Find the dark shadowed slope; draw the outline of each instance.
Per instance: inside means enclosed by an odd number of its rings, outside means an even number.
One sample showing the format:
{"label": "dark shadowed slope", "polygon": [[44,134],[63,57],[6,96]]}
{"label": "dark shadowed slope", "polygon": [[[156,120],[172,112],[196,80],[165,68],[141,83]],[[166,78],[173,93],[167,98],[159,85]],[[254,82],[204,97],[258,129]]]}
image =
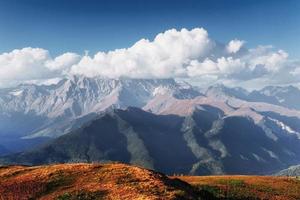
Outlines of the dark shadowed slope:
{"label": "dark shadowed slope", "polygon": [[39,148],[29,151],[0,158],[0,164],[22,164],[35,165],[53,163],[80,162],[90,162],[97,161],[102,162],[117,161],[134,164],[169,174],[179,173],[188,174],[258,174],[273,173],[287,166],[299,163],[300,159],[300,143],[296,136],[274,131],[272,138],[261,127],[249,118],[236,116],[228,117],[223,116],[223,111],[210,106],[202,106],[201,109],[196,109],[191,115],[183,117],[172,115],[158,115],[147,112],[140,109],[131,107],[125,110],[114,110],[100,115],[80,128],[58,138]]}
{"label": "dark shadowed slope", "polygon": [[2,155],[9,154],[9,150],[8,150],[4,147],[0,145],[0,155]]}

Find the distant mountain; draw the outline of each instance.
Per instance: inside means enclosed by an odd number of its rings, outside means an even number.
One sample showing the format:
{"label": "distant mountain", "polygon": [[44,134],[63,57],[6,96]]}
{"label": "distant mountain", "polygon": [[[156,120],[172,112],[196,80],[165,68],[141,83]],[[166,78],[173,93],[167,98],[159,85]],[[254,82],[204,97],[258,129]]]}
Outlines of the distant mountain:
{"label": "distant mountain", "polygon": [[[44,85],[21,85],[15,88],[2,90],[0,93],[0,101],[1,121],[5,120],[8,123],[1,123],[1,134],[13,134],[24,135],[43,130],[43,126],[37,124],[46,125],[48,128],[51,123],[59,123],[61,120],[72,119],[89,113],[102,111],[112,106],[116,107],[141,106],[146,103],[158,87],[161,87],[161,90],[175,87],[176,83],[171,79],[165,80],[149,80],[119,79],[93,78],[89,78],[81,76],[73,76],[69,78],[61,80],[58,84],[48,86]],[[59,130],[54,134],[52,129],[50,136],[55,134],[60,135]],[[20,124],[23,131],[15,129],[20,128]]]}
{"label": "distant mountain", "polygon": [[86,122],[93,113],[97,113],[114,108],[125,108],[129,106],[143,107],[155,95],[168,92],[180,99],[189,98],[201,95],[198,91],[187,85],[181,85],[177,83],[172,79],[110,79],[101,77],[93,78],[89,78],[82,76],[72,76],[62,80],[59,83],[51,85],[42,85],[28,84],[20,85],[14,88],[0,90],[0,129],[0,137],[7,138],[10,142],[3,141],[3,144],[14,150],[15,147],[11,147],[11,143],[27,143],[26,139],[32,139],[40,137],[47,138],[53,138],[64,134],[72,130],[73,125],[78,126],[78,122]]}
{"label": "distant mountain", "polygon": [[239,87],[234,88],[230,88],[219,84],[220,85],[215,85],[208,88],[205,95],[212,96],[221,98],[228,97],[233,97],[247,101],[254,102],[263,102],[271,104],[278,105],[292,109],[296,109],[300,110],[300,89],[296,87],[292,86],[268,86],[260,90],[255,90],[251,92]]}
{"label": "distant mountain", "polygon": [[300,96],[300,91],[297,87],[291,86],[282,87],[276,86],[269,86],[257,91],[253,91],[249,96],[249,100],[256,101],[261,101],[279,105],[294,109],[296,109],[300,110],[300,100],[299,102]]}
{"label": "distant mountain", "polygon": [[300,176],[300,165],[294,165],[296,166],[292,166],[286,169],[280,171],[275,174],[277,176]]}
{"label": "distant mountain", "polygon": [[248,96],[250,93],[246,90],[240,87],[231,88],[221,84],[217,84],[211,86],[206,89],[205,94],[207,96],[218,98],[230,97],[234,97],[239,99],[246,100]]}
{"label": "distant mountain", "polygon": [[98,161],[102,162],[115,161],[134,164],[153,169],[169,174],[177,173],[192,174],[260,174],[271,173],[283,168],[300,162],[300,141],[297,134],[286,131],[275,119],[266,117],[263,125],[255,122],[252,118],[245,116],[229,116],[222,110],[216,107],[202,105],[188,115],[183,116],[167,114],[161,115],[146,112],[138,108],[130,107],[124,110],[115,109],[101,114],[81,127],[50,142],[39,148],[21,153],[2,157],[0,163],[5,164],[40,164],[74,162],[91,162]]}
{"label": "distant mountain", "polygon": [[[300,110],[291,109],[287,106],[262,99],[252,100],[253,92],[249,92],[241,88],[229,88],[222,85],[216,85],[208,88],[204,94],[197,88],[183,82],[179,83],[171,79],[110,79],[101,77],[91,78],[80,76],[73,76],[64,79],[53,85],[42,85],[26,84],[13,88],[0,90],[0,145],[9,151],[17,154],[1,157],[1,163],[40,164],[47,163],[89,161],[119,161],[136,164],[168,173],[211,174],[236,173],[272,173],[291,165],[299,164],[300,118]],[[281,94],[278,90],[267,93],[267,89],[263,93],[272,97]]]}

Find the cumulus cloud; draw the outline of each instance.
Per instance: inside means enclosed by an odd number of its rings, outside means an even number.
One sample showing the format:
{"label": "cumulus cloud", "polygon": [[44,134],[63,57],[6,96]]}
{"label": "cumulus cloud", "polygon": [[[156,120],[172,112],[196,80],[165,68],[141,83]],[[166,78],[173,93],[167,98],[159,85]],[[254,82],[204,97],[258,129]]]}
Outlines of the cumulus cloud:
{"label": "cumulus cloud", "polygon": [[94,57],[85,56],[78,64],[72,66],[71,73],[76,74],[84,74],[90,76],[92,76],[96,74],[111,77],[117,77],[124,76],[134,78],[157,78],[178,77],[187,75],[186,74],[185,66],[193,59],[204,59],[213,50],[215,43],[208,36],[207,31],[202,28],[196,28],[190,31],[185,29],[178,31],[174,29],[169,30],[156,36],[153,41],[142,39],[137,42],[131,47],[127,49],[120,49],[106,53],[102,52],[97,53]]}
{"label": "cumulus cloud", "polygon": [[276,72],[280,70],[280,68],[284,67],[287,61],[288,55],[285,51],[281,50],[275,51],[270,51],[270,49],[269,47],[266,49],[262,51],[262,49],[260,49],[264,47],[259,47],[258,49],[254,49],[249,52],[251,52],[250,55],[251,58],[250,63],[252,66],[261,65],[265,66],[266,69],[271,72]]}
{"label": "cumulus cloud", "polygon": [[239,59],[234,59],[231,57],[220,57],[222,58],[218,58],[215,62],[209,59],[205,59],[202,63],[196,60],[192,60],[187,68],[187,72],[188,76],[192,77],[204,75],[208,75],[212,74],[222,76],[226,76],[230,74],[236,73],[240,71],[245,67],[245,63],[243,62]]}
{"label": "cumulus cloud", "polygon": [[46,67],[53,71],[59,70],[63,70],[67,69],[71,66],[79,62],[80,58],[79,54],[71,53],[68,52],[61,55],[52,60],[53,59],[48,59],[45,64]]}
{"label": "cumulus cloud", "polygon": [[43,64],[49,57],[48,51],[43,49],[37,48],[24,48],[22,49],[18,49],[11,51],[13,52],[5,53],[0,55],[0,79],[5,80],[20,79],[20,80],[40,77],[47,73],[47,68],[41,67]]}
{"label": "cumulus cloud", "polygon": [[300,74],[300,67],[297,68],[290,72],[291,74],[295,76],[299,76]]}
{"label": "cumulus cloud", "polygon": [[62,75],[64,69],[69,67],[79,61],[80,56],[73,53],[68,53],[64,54],[52,59],[48,51],[44,49],[27,47],[22,49],[17,49],[7,53],[0,54],[0,86],[4,87],[7,85],[9,86],[15,83],[25,82],[30,80],[43,79],[55,78]]}
{"label": "cumulus cloud", "polygon": [[231,40],[226,47],[227,51],[230,53],[236,53],[240,50],[243,45],[244,45],[245,41],[240,40],[236,39],[232,40]]}
{"label": "cumulus cloud", "polygon": [[199,62],[198,60],[192,60],[187,68],[187,70],[188,76],[193,77],[195,77],[205,75],[211,75],[218,74],[219,70],[217,63],[216,63],[210,59],[206,58],[203,62]]}
{"label": "cumulus cloud", "polygon": [[0,54],[0,87],[4,87],[15,82],[26,82],[34,80],[53,79],[61,77],[68,74],[79,74],[91,77],[96,76],[104,76],[114,78],[122,77],[139,78],[184,78],[192,81],[197,80],[231,82],[245,82],[249,83],[252,81],[274,79],[275,76],[278,82],[283,81],[288,81],[300,82],[295,76],[300,73],[299,65],[295,65],[288,59],[288,55],[285,51],[276,49],[271,46],[259,46],[252,49],[248,49],[244,46],[245,41],[236,39],[232,40],[227,44],[223,44],[210,38],[207,31],[202,28],[196,28],[191,30],[183,29],[179,30],[173,29],[158,34],[153,40],[143,39],[139,40],[132,46],[128,48],[114,50],[107,52],[98,52],[94,55],[90,56],[88,54],[80,55],[74,53],[68,52],[53,58],[47,50],[39,48],[29,48],[17,49],[7,53]]}

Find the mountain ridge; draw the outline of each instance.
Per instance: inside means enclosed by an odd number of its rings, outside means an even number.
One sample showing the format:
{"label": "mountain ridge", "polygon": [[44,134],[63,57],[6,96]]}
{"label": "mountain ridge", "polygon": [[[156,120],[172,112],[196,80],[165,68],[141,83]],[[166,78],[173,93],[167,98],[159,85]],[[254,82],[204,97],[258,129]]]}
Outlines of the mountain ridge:
{"label": "mountain ridge", "polygon": [[[159,115],[145,111],[139,108],[129,107],[125,110],[116,109],[101,114],[90,120],[81,127],[50,142],[41,147],[21,153],[0,157],[0,164],[17,164],[36,165],[54,163],[83,162],[105,162],[118,161],[138,165],[169,174],[177,173],[202,175],[207,174],[268,174],[294,164],[300,163],[300,141],[295,134],[290,135],[284,132],[275,132],[267,134],[265,130],[250,118],[238,116],[225,116],[222,110],[208,106],[204,106],[200,109],[196,109],[190,116],[166,115]],[[267,120],[265,127],[279,126],[271,120]]]}
{"label": "mountain ridge", "polygon": [[[89,78],[81,76],[74,76],[49,86],[22,85],[23,89],[0,90],[0,100],[9,102],[1,105],[1,110],[4,106],[7,111],[1,113],[0,136],[4,138],[0,144],[12,153],[21,152],[11,157],[2,158],[2,162],[30,163],[39,164],[55,162],[106,161],[114,160],[136,164],[168,173],[182,172],[192,174],[247,173],[241,168],[234,168],[230,166],[230,162],[237,162],[241,166],[247,164],[253,167],[248,168],[248,173],[272,173],[277,170],[299,163],[298,156],[300,136],[300,111],[279,105],[262,102],[248,101],[244,99],[251,93],[241,88],[228,88],[222,85],[218,85],[208,88],[207,92],[202,93],[199,89],[186,83],[179,83],[172,79],[127,79]],[[95,125],[95,129],[87,132],[82,130],[97,119],[101,125]],[[37,146],[49,141],[51,148],[47,150]],[[9,112],[10,105],[12,109],[27,108],[17,113]],[[106,125],[101,122],[104,115],[111,125]],[[108,132],[114,133],[119,143],[113,140]],[[246,139],[259,141],[250,146]],[[174,151],[181,159],[172,158]],[[33,160],[29,159],[30,152],[34,152]],[[59,148],[59,144],[65,145],[65,149]],[[279,93],[277,88],[276,92],[271,92],[270,95]],[[74,144],[66,142],[69,138]],[[49,161],[45,159],[49,153]],[[168,145],[173,150],[166,149]],[[19,131],[14,134],[13,129]],[[237,140],[235,147],[233,140]],[[106,145],[111,144],[113,149]],[[273,166],[268,167],[266,162]],[[281,89],[285,91],[292,88]],[[230,126],[237,127],[232,130]],[[257,166],[252,165],[247,159]],[[159,153],[160,150],[166,154]],[[107,133],[103,132],[107,128]],[[107,144],[102,142],[106,140]]]}

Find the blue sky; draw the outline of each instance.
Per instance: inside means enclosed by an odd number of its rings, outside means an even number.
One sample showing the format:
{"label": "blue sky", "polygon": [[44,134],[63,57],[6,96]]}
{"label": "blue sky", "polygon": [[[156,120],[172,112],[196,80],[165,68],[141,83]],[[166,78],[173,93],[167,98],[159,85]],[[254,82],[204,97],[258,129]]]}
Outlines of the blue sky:
{"label": "blue sky", "polygon": [[[67,75],[104,76],[115,78],[121,77],[138,78],[182,78],[199,85],[220,83],[232,86],[244,86],[248,88],[257,88],[266,85],[300,85],[300,0],[209,0],[205,1],[195,0],[82,0],[0,0],[0,87],[9,87],[24,82],[41,81],[61,78]],[[89,53],[85,54],[86,49]]]}
{"label": "blue sky", "polygon": [[299,39],[300,31],[300,1],[296,0],[221,0],[199,1],[187,0],[183,1],[175,0],[153,0],[149,1],[135,0],[128,1],[120,0],[49,0],[0,0],[0,53],[7,52],[29,46],[48,49],[53,56],[69,51],[83,54],[84,50],[88,50],[92,53],[99,51],[105,51],[130,46],[142,37],[152,39],[156,34],[171,28],[185,28],[204,27],[212,38],[225,43],[234,38],[245,40],[247,47],[270,44],[278,48],[283,49],[289,53],[290,57],[298,58],[300,54],[300,43]]}

